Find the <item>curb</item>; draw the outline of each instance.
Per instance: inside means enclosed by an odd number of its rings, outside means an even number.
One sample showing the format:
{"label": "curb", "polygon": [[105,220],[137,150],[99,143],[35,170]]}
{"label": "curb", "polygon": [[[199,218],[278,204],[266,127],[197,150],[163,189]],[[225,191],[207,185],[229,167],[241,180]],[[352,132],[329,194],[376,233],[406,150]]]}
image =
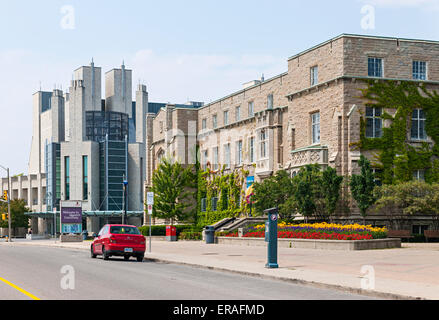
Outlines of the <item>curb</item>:
{"label": "curb", "polygon": [[371,291],[358,288],[344,286],[340,285],[328,284],[308,280],[296,279],[281,277],[266,275],[258,273],[216,267],[176,261],[159,258],[152,258],[145,257],[144,261],[168,264],[174,264],[188,266],[203,269],[212,270],[249,276],[264,279],[282,281],[307,286],[311,286],[316,288],[329,289],[346,292],[354,294],[368,296],[378,298],[393,300],[428,300],[427,298],[415,297],[397,294],[375,291]]}

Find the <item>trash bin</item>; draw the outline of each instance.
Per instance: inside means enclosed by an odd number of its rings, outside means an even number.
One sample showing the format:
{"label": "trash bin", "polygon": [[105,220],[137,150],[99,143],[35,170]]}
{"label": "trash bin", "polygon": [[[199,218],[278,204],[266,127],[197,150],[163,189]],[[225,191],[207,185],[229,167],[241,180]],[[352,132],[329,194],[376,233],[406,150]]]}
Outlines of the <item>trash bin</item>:
{"label": "trash bin", "polygon": [[87,240],[88,235],[88,231],[86,230],[85,229],[82,233],[83,237],[83,240]]}
{"label": "trash bin", "polygon": [[212,226],[206,226],[205,230],[205,234],[206,244],[214,244],[215,242],[215,228]]}

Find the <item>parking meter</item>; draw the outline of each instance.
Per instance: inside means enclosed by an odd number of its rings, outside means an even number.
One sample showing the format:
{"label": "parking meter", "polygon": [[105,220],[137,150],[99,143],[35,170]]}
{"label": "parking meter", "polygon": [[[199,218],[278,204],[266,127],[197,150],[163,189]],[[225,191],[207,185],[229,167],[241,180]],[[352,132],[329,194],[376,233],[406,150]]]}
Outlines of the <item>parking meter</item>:
{"label": "parking meter", "polygon": [[267,220],[265,223],[265,242],[269,243],[267,242],[269,242],[269,223]]}
{"label": "parking meter", "polygon": [[278,208],[271,208],[273,209],[268,209],[264,211],[268,216],[268,219],[266,223],[265,241],[268,242],[268,252],[266,268],[278,268],[277,258],[278,244]]}

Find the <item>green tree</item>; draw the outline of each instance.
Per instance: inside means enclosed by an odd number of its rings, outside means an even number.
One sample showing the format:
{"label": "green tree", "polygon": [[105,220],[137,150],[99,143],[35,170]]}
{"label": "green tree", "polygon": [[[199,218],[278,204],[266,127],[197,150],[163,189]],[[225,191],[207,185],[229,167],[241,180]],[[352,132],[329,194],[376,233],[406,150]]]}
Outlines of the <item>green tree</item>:
{"label": "green tree", "polygon": [[335,213],[340,196],[341,186],[343,181],[343,177],[337,175],[337,170],[331,167],[329,167],[322,172],[321,181],[321,188],[323,196],[323,200],[325,207],[325,211],[326,219],[330,219],[331,216]]}
{"label": "green tree", "polygon": [[158,168],[153,175],[152,182],[153,184],[152,191],[155,195],[154,208],[154,216],[163,219],[170,219],[172,224],[176,221],[186,221],[193,217],[192,201],[190,201],[195,191],[191,190],[194,188],[194,182],[196,176],[192,171],[192,165],[185,168],[178,162],[173,162],[169,159],[163,159]]}
{"label": "green tree", "polygon": [[275,207],[279,207],[279,213],[282,219],[285,219],[291,216],[293,212],[286,204],[293,191],[293,183],[288,173],[284,170],[280,170],[273,176],[266,179],[262,182],[253,184],[254,191],[254,195],[251,200],[254,201],[254,207],[257,213],[261,214],[264,210]]}
{"label": "green tree", "polygon": [[320,166],[316,164],[307,165],[299,171],[298,175],[293,178],[293,181],[295,185],[295,189],[293,193],[293,198],[288,202],[293,206],[305,217],[305,221],[307,222],[309,217],[315,214],[316,211],[321,203],[316,202],[319,192],[320,194],[320,184],[321,178]]}
{"label": "green tree", "polygon": [[363,218],[363,223],[365,224],[367,212],[368,208],[375,203],[376,199],[373,192],[376,185],[375,180],[374,174],[372,170],[371,165],[369,160],[363,156],[361,156],[359,161],[359,165],[361,169],[361,175],[352,175],[350,183],[350,187],[352,196],[355,200],[360,210],[361,214]]}
{"label": "green tree", "polygon": [[431,215],[434,227],[437,231],[439,227],[439,183],[429,184],[422,181],[412,181],[394,185],[384,185],[375,189],[375,195],[377,199],[375,210],[383,210],[396,229],[402,228],[402,223],[407,215],[411,215],[424,214]]}
{"label": "green tree", "polygon": [[[11,210],[11,217],[12,215],[11,226],[13,228],[29,228],[29,217],[25,213],[30,211],[26,206],[25,201],[21,199],[10,200]],[[0,208],[0,213],[8,213],[8,205],[6,202],[2,202]],[[8,221],[1,221],[0,227],[4,228],[8,228]]]}

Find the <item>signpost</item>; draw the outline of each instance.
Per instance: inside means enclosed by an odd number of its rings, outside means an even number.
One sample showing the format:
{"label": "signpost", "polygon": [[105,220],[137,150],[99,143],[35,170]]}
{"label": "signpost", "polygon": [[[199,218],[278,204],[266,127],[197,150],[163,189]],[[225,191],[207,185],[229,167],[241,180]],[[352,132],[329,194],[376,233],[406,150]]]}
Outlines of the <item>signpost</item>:
{"label": "signpost", "polygon": [[151,253],[151,247],[152,231],[151,233],[152,225],[152,217],[153,211],[154,197],[154,193],[152,192],[148,192],[147,195],[147,201],[149,220],[149,253]]}
{"label": "signpost", "polygon": [[125,224],[127,219],[127,206],[126,202],[127,198],[127,191],[128,181],[126,178],[125,174],[124,173],[123,180],[123,205],[122,220],[122,224]]}
{"label": "signpost", "polygon": [[53,208],[54,219],[53,223],[54,231],[54,239],[56,243],[57,234],[57,230],[56,217],[57,214],[56,211],[56,207]]}
{"label": "signpost", "polygon": [[[71,241],[78,242],[82,242],[82,236],[81,238],[82,228],[82,202],[78,201],[65,201],[61,203],[60,224],[60,230],[61,234],[60,238],[61,242]],[[74,235],[72,236],[65,236],[66,234],[69,235]]]}

